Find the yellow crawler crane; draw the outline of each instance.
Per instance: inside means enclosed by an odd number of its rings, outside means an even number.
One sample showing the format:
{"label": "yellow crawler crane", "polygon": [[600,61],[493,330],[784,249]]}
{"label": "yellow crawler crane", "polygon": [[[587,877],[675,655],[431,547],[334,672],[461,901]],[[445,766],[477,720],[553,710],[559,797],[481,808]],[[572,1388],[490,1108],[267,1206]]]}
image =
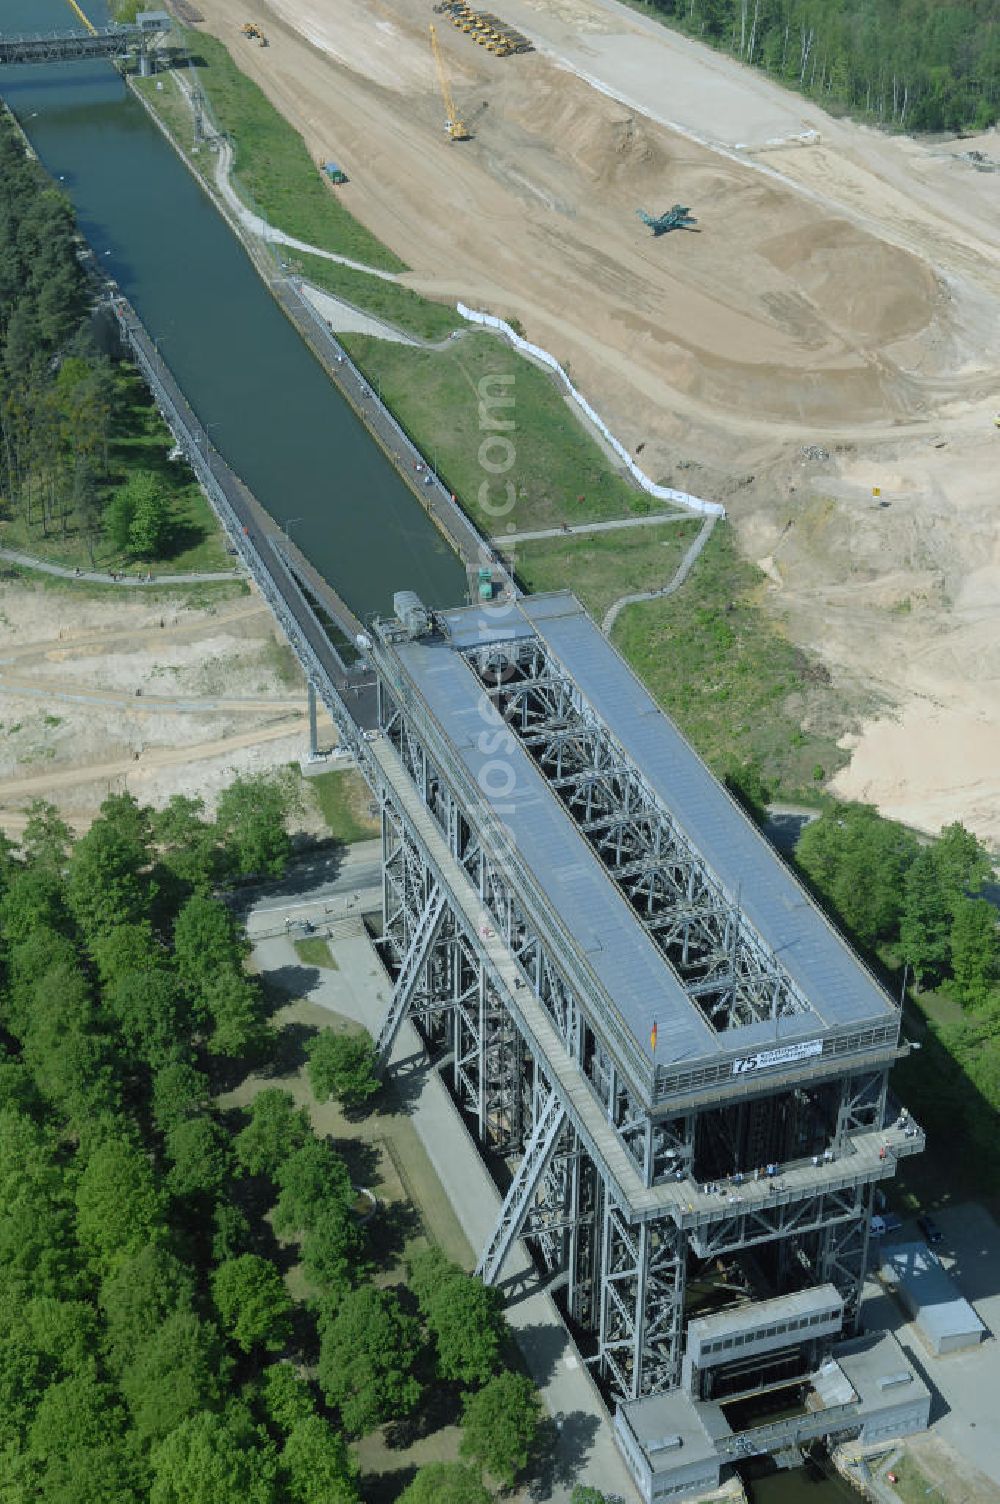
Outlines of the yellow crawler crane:
{"label": "yellow crawler crane", "polygon": [[431,44],[436,66],[440,91],[446,110],[446,129],[452,142],[471,139],[471,133],[465,124],[459,119],[447,75],[444,62],[439,45],[435,26],[431,24],[429,29]]}

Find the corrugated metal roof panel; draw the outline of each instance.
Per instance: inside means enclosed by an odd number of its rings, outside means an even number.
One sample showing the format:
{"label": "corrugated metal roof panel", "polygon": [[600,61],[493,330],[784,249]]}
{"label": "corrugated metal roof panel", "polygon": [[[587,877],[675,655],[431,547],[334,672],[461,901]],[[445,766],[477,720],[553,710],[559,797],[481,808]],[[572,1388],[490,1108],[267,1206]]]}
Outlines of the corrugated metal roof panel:
{"label": "corrugated metal roof panel", "polygon": [[656,1064],[669,1065],[683,1058],[717,1054],[719,1039],[687,997],[679,981],[629,907],[523,747],[509,732],[500,751],[496,740],[503,723],[484,699],[480,685],[468,663],[439,637],[396,644],[397,655],[480,792],[484,804],[506,827],[519,858],[526,866],[627,1028],[651,1056],[649,1037],[655,1018],[658,1028]]}
{"label": "corrugated metal roof panel", "polygon": [[535,597],[524,600],[520,608],[580,690],[584,698],[717,877],[728,898],[737,904],[818,1015],[829,1027],[884,1019],[895,1012],[894,1005],[758,830],[711,773],[668,716],[664,714],[572,596],[563,593],[560,600],[574,603],[578,609],[555,612],[548,605],[540,612]]}

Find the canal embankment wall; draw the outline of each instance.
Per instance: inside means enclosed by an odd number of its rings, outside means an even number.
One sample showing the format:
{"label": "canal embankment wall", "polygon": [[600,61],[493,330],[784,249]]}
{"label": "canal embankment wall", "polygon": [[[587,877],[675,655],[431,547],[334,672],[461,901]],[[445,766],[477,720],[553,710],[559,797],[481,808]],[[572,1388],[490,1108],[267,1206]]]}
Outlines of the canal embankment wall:
{"label": "canal embankment wall", "polygon": [[471,581],[478,568],[489,567],[496,583],[512,595],[520,593],[509,570],[436,474],[421,450],[359,369],[329,327],[304,296],[296,279],[276,274],[268,248],[243,225],[206,174],[199,169],[131,77],[125,73],[124,80],[131,93],[212,202],[242,246],[275,302],[306,344],[340,394],[466,568]]}

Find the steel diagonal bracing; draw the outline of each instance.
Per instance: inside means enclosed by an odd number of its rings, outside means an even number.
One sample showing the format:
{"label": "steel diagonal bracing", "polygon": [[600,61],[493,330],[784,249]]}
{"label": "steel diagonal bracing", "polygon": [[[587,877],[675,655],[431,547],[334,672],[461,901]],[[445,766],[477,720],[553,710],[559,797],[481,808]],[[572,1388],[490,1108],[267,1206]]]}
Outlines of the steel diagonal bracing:
{"label": "steel diagonal bracing", "polygon": [[738,1201],[735,1196],[726,1198],[723,1216],[691,1232],[691,1245],[700,1258],[707,1259],[744,1248],[847,1224],[859,1218],[865,1195],[863,1186],[850,1186],[838,1191],[801,1197],[785,1203],[754,1205]]}
{"label": "steel diagonal bracing", "polygon": [[567,1121],[566,1111],[554,1090],[549,1095],[538,1118],[504,1202],[496,1227],[477,1265],[476,1274],[489,1286],[496,1282],[508,1253],[523,1227],[560,1135]]}
{"label": "steel diagonal bracing", "polygon": [[[504,884],[493,882],[489,863],[466,825],[444,808],[410,808],[417,791],[401,799],[395,792],[382,795],[387,830],[403,829],[402,845],[415,852],[419,873],[404,862],[411,901],[419,906],[402,928],[412,942],[420,927],[417,915],[451,863],[455,870],[445,881],[450,909],[436,947],[456,946],[481,976],[478,1012],[470,976],[462,978],[460,1008],[454,1009],[454,1057],[466,1085],[465,1105],[479,1113],[482,1137],[489,1142],[493,1123],[499,1122],[513,1154],[522,1151],[521,1120],[534,1124],[516,1184],[488,1254],[491,1271],[499,1268],[504,1249],[520,1232],[531,1238],[547,1268],[562,1274],[568,1310],[597,1339],[599,1368],[619,1395],[635,1396],[639,1384],[660,1388],[678,1368],[684,1260],[675,1264],[665,1250],[681,1248],[678,1231],[668,1211],[648,1224],[631,1223],[621,1185],[622,1167],[610,1172],[604,1158],[609,1146],[599,1146],[573,1098],[581,1088],[561,1084],[555,1093],[560,1115],[549,1136],[549,1105],[556,1082],[550,1064],[559,1052],[579,1051],[579,1011],[538,945],[525,939],[520,910]],[[604,1107],[609,1133],[619,1122],[638,1135],[638,1161],[649,1152],[637,1111],[608,1059]],[[608,1284],[609,1258],[622,1260],[605,1242],[609,1208],[627,1240],[646,1250],[645,1272],[625,1290],[626,1269],[619,1266]],[[467,881],[497,928],[473,920],[453,886]],[[489,953],[501,940],[517,979],[504,977]],[[526,1028],[523,1017],[530,997],[552,1035],[547,1044],[538,1017]],[[605,1351],[601,1313],[611,1301],[616,1311]],[[427,852],[445,847],[446,834],[451,856],[428,862]],[[467,1034],[460,1048],[459,1013],[465,1016]],[[622,1341],[633,1356],[614,1358]],[[386,838],[389,852],[397,852],[397,835]],[[490,1091],[501,1110],[490,1112]],[[421,852],[417,852],[415,831],[420,830]]]}
{"label": "steel diagonal bracing", "polygon": [[631,1224],[614,1204],[605,1206],[600,1335],[601,1350],[615,1389],[626,1396],[657,1392],[675,1385],[680,1377],[686,1260],[683,1240],[677,1228],[668,1220]]}
{"label": "steel diagonal bracing", "polygon": [[[557,1273],[571,1316],[595,1339],[598,1370],[618,1396],[631,1397],[671,1389],[681,1380],[687,1269],[722,1258],[759,1260],[779,1290],[802,1277],[832,1279],[851,1306],[858,1283],[858,1247],[870,1195],[837,1154],[847,1179],[820,1190],[816,1181],[727,1192],[717,1203],[695,1179],[695,1165],[705,1146],[706,1115],[688,1106],[657,1120],[626,1070],[594,1000],[539,904],[538,893],[489,824],[489,810],[467,788],[434,723],[427,728],[410,703],[402,712],[382,682],[382,717],[387,739],[372,750],[391,780],[382,790],[393,911],[387,910],[387,942],[400,972],[422,928],[422,917],[436,885],[447,893],[446,912],[414,986],[417,1020],[444,1023],[456,1097],[475,1122],[478,1138],[518,1164],[510,1194],[482,1262],[494,1280],[513,1240],[526,1236],[544,1267]],[[601,765],[602,755],[575,733],[560,737],[566,791],[577,787],[609,866],[627,869],[623,882],[643,883],[668,869],[685,899],[651,914],[651,926],[696,951],[690,931],[704,920],[705,875],[694,857],[670,845],[670,832],[656,821],[640,786]],[[710,977],[692,961],[687,982],[695,994],[770,986],[773,975],[762,965],[753,973],[742,947],[739,912],[734,904],[713,915],[719,962]],[[860,1071],[828,1095],[827,1116],[831,1137],[873,1130],[883,1104],[884,1072]],[[573,748],[594,759],[583,786],[565,762]],[[545,684],[562,715],[571,713],[565,685]],[[619,805],[608,814],[600,806],[615,778],[621,780]]]}
{"label": "steel diagonal bracing", "polygon": [[770,949],[741,913],[738,898],[728,897],[696,849],[644,783],[638,771],[620,753],[607,729],[581,703],[573,685],[548,658],[540,641],[534,639],[508,644],[505,657],[492,650],[474,649],[466,653],[502,719],[520,739],[675,972],[691,999],[717,1031],[807,1011],[809,1007]]}
{"label": "steel diagonal bracing", "polygon": [[421,974],[427,962],[445,912],[446,900],[443,890],[435,885],[432,889],[413,932],[412,938],[396,981],[390,1005],[376,1042],[376,1052],[379,1069],[384,1068],[399,1029],[412,1005]]}

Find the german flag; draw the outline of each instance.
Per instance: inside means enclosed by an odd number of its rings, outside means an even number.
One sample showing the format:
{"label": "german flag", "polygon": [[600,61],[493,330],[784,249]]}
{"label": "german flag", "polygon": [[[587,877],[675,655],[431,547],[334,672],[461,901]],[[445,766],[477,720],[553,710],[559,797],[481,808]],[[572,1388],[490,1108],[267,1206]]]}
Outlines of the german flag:
{"label": "german flag", "polygon": [[651,1050],[655,1053],[657,1044],[658,1032],[657,1022],[654,1019],[650,1034],[650,1038]]}

